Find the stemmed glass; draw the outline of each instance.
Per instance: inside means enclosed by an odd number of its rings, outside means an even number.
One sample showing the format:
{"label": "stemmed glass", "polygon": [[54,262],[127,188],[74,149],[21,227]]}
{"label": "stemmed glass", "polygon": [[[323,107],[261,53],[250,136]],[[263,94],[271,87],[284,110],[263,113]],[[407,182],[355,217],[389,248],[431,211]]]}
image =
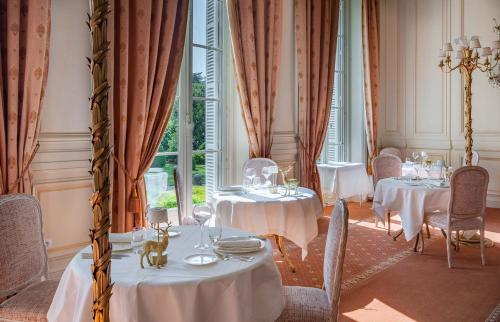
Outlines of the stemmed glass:
{"label": "stemmed glass", "polygon": [[272,174],[271,169],[269,167],[265,167],[263,168],[262,169],[262,174],[265,178],[266,180],[264,185],[267,186],[273,185],[269,179]]}
{"label": "stemmed glass", "polygon": [[245,171],[245,176],[249,181],[250,185],[252,185],[255,177],[256,177],[256,169],[254,168],[247,168]]}
{"label": "stemmed glass", "polygon": [[419,166],[418,161],[420,157],[420,155],[419,153],[414,151],[411,155],[412,157],[413,163],[412,165],[415,172],[415,175],[417,179],[419,176]]}
{"label": "stemmed glass", "polygon": [[213,211],[211,207],[206,205],[201,205],[203,206],[194,206],[193,211],[193,218],[197,221],[200,226],[200,243],[195,245],[194,248],[202,250],[209,248],[209,245],[203,242],[203,227],[207,220],[208,220],[212,217],[213,213]]}
{"label": "stemmed glass", "polygon": [[143,241],[146,237],[146,231],[144,228],[140,227],[134,227],[132,230],[132,238],[131,245],[133,249],[136,254],[140,253],[140,247]]}

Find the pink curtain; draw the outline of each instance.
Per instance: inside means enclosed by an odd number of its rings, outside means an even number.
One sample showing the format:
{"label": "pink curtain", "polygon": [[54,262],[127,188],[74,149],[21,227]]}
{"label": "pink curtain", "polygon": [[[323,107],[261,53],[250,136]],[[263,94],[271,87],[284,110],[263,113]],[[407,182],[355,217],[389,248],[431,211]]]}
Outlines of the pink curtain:
{"label": "pink curtain", "polygon": [[295,26],[299,97],[299,142],[300,146],[299,153],[301,185],[315,190],[321,199],[321,187],[316,162],[320,155],[327,130],[333,91],[333,85],[339,15],[339,0],[295,0]]}
{"label": "pink curtain", "polygon": [[371,172],[371,161],[377,154],[377,139],[378,117],[378,107],[379,67],[379,35],[378,20],[379,0],[362,0],[362,38],[363,56],[364,78],[364,83],[365,103],[364,101],[366,135],[368,151],[368,168],[370,174]]}
{"label": "pink curtain", "polygon": [[114,32],[113,93],[113,124],[114,156],[112,210],[112,227],[115,232],[129,231],[135,226],[142,226],[144,222],[143,214],[146,198],[143,176],[152,163],[171,114],[182,59],[187,22],[189,0],[144,0],[140,1],[130,0],[116,1],[112,11],[114,15],[113,27]]}
{"label": "pink curtain", "polygon": [[277,79],[279,75],[280,56],[282,32],[282,0],[269,1],[257,0],[227,0],[233,51],[233,57],[237,81],[237,90],[239,94],[242,112],[248,135],[250,148],[250,156],[270,158],[272,142],[272,134],[276,104],[277,86]]}
{"label": "pink curtain", "polygon": [[0,194],[22,192],[28,194],[32,192],[32,184],[29,167],[38,147],[37,140],[40,127],[40,114],[42,109],[48,72],[49,43],[50,35],[50,0],[8,0],[0,2],[0,43],[1,49],[0,66],[1,70],[0,79],[0,182]]}

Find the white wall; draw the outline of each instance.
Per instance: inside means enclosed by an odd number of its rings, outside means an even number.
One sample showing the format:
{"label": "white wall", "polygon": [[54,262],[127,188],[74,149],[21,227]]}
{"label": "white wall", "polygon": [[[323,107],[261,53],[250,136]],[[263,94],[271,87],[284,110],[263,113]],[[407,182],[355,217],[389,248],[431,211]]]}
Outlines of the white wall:
{"label": "white wall", "polygon": [[90,35],[85,23],[88,10],[88,2],[82,1],[52,0],[52,17],[49,72],[44,108],[41,115],[40,149],[33,163],[32,170],[34,181],[34,194],[40,200],[43,213],[45,239],[52,240],[52,246],[48,250],[50,271],[56,271],[62,268],[74,251],[89,243],[88,230],[92,223],[92,218],[89,200],[92,190],[89,172],[90,142],[89,130],[90,118],[88,99],[90,91],[90,76],[85,57],[90,55]]}
{"label": "white wall", "polygon": [[[442,158],[456,167],[460,165],[465,152],[464,125],[463,83],[459,73],[455,72],[450,76],[443,74],[437,66],[439,62],[437,54],[443,42],[451,40],[462,35],[479,35],[483,45],[489,44],[496,37],[492,30],[494,17],[500,20],[500,0],[381,0],[381,69],[379,131],[379,141],[381,146],[395,146],[401,148],[407,155],[416,150],[427,150],[433,158]],[[500,89],[489,86],[486,74],[477,72],[473,75],[473,130],[474,148],[480,154],[480,165],[488,169],[490,176],[488,199],[488,205],[500,207],[500,111]]]}

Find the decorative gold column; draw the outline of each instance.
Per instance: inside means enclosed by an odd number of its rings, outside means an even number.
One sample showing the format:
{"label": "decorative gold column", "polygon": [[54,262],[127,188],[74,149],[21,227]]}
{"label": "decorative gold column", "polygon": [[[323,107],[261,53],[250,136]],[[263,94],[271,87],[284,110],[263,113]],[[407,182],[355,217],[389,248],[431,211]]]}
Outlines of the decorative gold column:
{"label": "decorative gold column", "polygon": [[92,40],[92,56],[89,60],[92,84],[92,94],[90,100],[90,107],[92,115],[92,149],[91,172],[93,179],[93,193],[90,200],[92,208],[94,226],[90,232],[93,254],[93,263],[91,267],[93,279],[92,287],[93,303],[93,321],[100,322],[109,322],[109,302],[112,287],[111,280],[111,248],[108,237],[110,226],[110,186],[109,163],[110,154],[109,133],[110,122],[108,116],[108,91],[110,87],[107,80],[107,54],[109,50],[109,43],[107,39],[107,16],[109,12],[108,0],[90,0],[90,12],[88,24],[91,32]]}
{"label": "decorative gold column", "polygon": [[[468,166],[472,165],[472,145],[473,147],[472,130],[472,75],[474,71],[478,70],[482,72],[491,72],[498,64],[500,60],[500,41],[493,41],[493,50],[489,47],[481,47],[478,36],[474,36],[469,40],[465,37],[455,40],[456,45],[457,43],[456,58],[460,61],[454,66],[452,66],[452,60],[451,56],[453,48],[451,43],[445,43],[440,53],[441,60],[439,66],[443,72],[449,73],[458,69],[464,78],[465,84],[465,128],[466,162]],[[480,56],[484,57],[484,61],[480,63]],[[491,64],[490,59],[495,62]],[[478,53],[481,48],[481,55]]]}

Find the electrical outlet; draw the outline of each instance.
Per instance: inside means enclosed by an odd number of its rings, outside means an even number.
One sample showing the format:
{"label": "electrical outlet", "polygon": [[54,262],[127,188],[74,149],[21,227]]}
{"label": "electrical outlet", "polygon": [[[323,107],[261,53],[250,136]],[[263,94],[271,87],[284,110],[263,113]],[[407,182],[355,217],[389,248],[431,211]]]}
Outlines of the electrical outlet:
{"label": "electrical outlet", "polygon": [[53,239],[45,239],[44,242],[47,249],[50,249],[51,248],[53,243],[52,240]]}

